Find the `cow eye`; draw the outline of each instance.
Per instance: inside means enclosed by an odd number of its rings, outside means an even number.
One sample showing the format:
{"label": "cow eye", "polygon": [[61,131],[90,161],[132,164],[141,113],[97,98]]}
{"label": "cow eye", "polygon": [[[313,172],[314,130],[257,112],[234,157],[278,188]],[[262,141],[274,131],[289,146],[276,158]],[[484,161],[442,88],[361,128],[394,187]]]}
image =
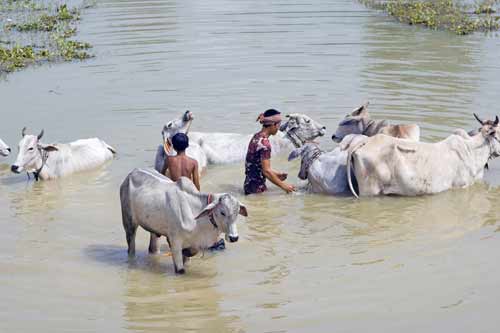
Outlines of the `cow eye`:
{"label": "cow eye", "polygon": [[312,121],[310,119],[305,121],[307,122],[305,123],[309,123],[308,124]]}
{"label": "cow eye", "polygon": [[32,151],[35,149],[32,147],[31,147],[27,150]]}
{"label": "cow eye", "polygon": [[226,215],[225,213],[221,211],[221,215],[223,216],[227,216]]}
{"label": "cow eye", "polygon": [[169,128],[173,127],[172,126],[172,123],[170,123],[166,126]]}

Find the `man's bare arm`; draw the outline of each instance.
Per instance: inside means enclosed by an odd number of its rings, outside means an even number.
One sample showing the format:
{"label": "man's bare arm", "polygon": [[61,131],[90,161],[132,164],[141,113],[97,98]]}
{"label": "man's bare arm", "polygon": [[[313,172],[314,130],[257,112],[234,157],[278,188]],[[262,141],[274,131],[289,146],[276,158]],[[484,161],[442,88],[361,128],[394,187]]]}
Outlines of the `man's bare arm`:
{"label": "man's bare arm", "polygon": [[295,187],[284,182],[280,179],[280,174],[279,174],[275,172],[271,169],[271,164],[269,159],[266,159],[261,161],[264,176],[268,179],[274,184],[282,189],[286,192],[289,193],[295,191]]}

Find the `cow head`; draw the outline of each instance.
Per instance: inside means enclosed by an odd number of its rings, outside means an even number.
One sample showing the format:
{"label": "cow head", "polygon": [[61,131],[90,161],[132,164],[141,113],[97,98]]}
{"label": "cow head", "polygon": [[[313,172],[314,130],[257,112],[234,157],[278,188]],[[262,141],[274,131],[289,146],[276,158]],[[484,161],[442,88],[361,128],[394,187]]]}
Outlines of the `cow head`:
{"label": "cow head", "polygon": [[500,156],[500,124],[499,126],[500,121],[498,116],[496,116],[495,120],[488,120],[482,121],[475,113],[474,116],[482,126],[480,129],[480,131],[484,138],[488,141],[490,148],[490,157],[494,158]]}
{"label": "cow head", "polygon": [[9,155],[11,151],[11,148],[9,147],[0,139],[0,156],[4,156],[5,157]]}
{"label": "cow head", "polygon": [[167,152],[171,150],[172,144],[171,140],[173,136],[178,133],[183,133],[187,134],[194,118],[192,113],[188,110],[180,117],[171,121],[164,125],[162,132],[162,136],[164,141],[165,148]]}
{"label": "cow head", "polygon": [[24,170],[28,172],[32,172],[38,170],[43,165],[43,161],[41,152],[44,151],[48,152],[58,150],[56,146],[50,145],[44,145],[39,142],[44,133],[43,129],[38,136],[26,134],[26,128],[23,128],[22,133],[22,138],[19,143],[18,148],[19,152],[15,162],[11,167],[11,171],[15,173],[19,173]]}
{"label": "cow head", "polygon": [[298,175],[299,179],[306,180],[308,177],[308,172],[309,168],[316,158],[322,153],[316,144],[308,143],[303,146],[294,150],[289,154],[288,161],[292,161],[300,156],[301,158],[301,166]]}
{"label": "cow head", "polygon": [[226,238],[231,242],[235,242],[239,239],[236,223],[238,215],[248,216],[246,207],[239,202],[235,197],[229,194],[222,194],[215,200],[212,203],[208,204],[196,218],[198,219],[204,216],[212,216],[217,226],[222,232],[226,234]]}
{"label": "cow head", "polygon": [[346,115],[346,116],[339,124],[337,129],[335,133],[332,137],[332,140],[338,143],[342,141],[344,137],[350,134],[363,134],[368,127],[370,123],[370,116],[367,109],[369,102],[353,110],[351,114]]}
{"label": "cow head", "polygon": [[284,132],[287,138],[297,147],[301,147],[304,143],[312,141],[318,137],[324,135],[326,131],[326,127],[320,124],[313,120],[309,117],[305,115],[296,113],[285,116],[289,119],[280,126],[280,131]]}

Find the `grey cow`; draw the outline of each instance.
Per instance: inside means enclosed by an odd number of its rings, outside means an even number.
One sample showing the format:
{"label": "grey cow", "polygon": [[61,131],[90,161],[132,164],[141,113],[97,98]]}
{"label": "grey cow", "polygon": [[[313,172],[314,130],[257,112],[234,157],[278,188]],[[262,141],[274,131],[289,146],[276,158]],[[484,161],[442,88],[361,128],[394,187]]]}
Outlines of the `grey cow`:
{"label": "grey cow", "polygon": [[363,105],[355,109],[351,114],[346,116],[339,124],[335,134],[332,136],[332,140],[339,143],[343,140],[344,137],[350,134],[362,134],[370,137],[379,134],[383,134],[394,137],[415,141],[419,141],[420,137],[420,129],[418,125],[412,124],[391,125],[385,120],[381,120],[379,121],[371,119],[367,109],[369,104],[369,101]]}
{"label": "grey cow", "polygon": [[209,194],[199,192],[190,180],[183,177],[176,183],[152,169],[134,169],[125,179],[120,188],[120,195],[123,225],[125,229],[129,256],[135,255],[135,239],[137,227],[140,226],[151,234],[149,252],[158,252],[157,238],[165,235],[171,249],[175,272],[181,274],[185,273],[184,264],[187,258],[193,256],[201,250],[208,248],[214,244],[221,233],[225,233],[230,242],[236,242],[238,238],[236,222],[238,215],[247,216],[247,209],[235,197],[229,194]]}

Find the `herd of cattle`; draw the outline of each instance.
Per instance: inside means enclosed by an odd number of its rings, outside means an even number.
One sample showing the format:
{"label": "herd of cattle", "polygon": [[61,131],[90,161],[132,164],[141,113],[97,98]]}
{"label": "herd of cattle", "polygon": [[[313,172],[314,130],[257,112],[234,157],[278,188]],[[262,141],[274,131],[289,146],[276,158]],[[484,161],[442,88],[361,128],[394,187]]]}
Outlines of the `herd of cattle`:
{"label": "herd of cattle", "polygon": [[[340,145],[328,153],[320,149],[315,139],[325,135],[325,127],[303,114],[290,114],[281,126],[279,135],[270,138],[273,154],[291,150],[288,160],[301,157],[299,179],[307,180],[310,192],[338,195],[351,193],[355,196],[392,195],[411,196],[436,193],[452,188],[468,186],[482,178],[489,159],[500,156],[500,133],[499,118],[484,121],[474,114],[481,127],[469,132],[459,129],[442,141],[434,143],[420,142],[420,128],[416,125],[394,125],[371,119],[367,109],[368,103],[356,109],[341,121],[332,139]],[[198,161],[200,173],[204,173],[209,164],[244,162],[250,135],[231,133],[212,133],[190,132],[193,114],[187,110],[182,116],[166,124],[162,131],[163,142],[158,146],[154,168],[138,168],[129,173],[120,188],[123,224],[126,234],[129,255],[134,255],[136,230],[139,225],[150,233],[149,252],[158,252],[158,238],[165,235],[169,243],[176,273],[184,273],[184,264],[187,258],[214,244],[222,232],[231,243],[238,240],[236,222],[238,215],[247,216],[247,208],[232,195],[225,193],[208,194],[199,192],[189,180],[184,178],[174,182],[160,173],[166,156],[175,153],[172,148],[172,137],[180,132],[190,135],[190,145],[185,154]],[[116,150],[98,138],[79,140],[65,144],[45,144],[41,142],[43,131],[38,135],[28,135],[23,127],[18,155],[10,170],[16,173],[25,172],[34,174],[36,180],[54,179],[76,172],[95,168],[112,159]],[[0,138],[0,156],[8,156],[11,150]]]}

